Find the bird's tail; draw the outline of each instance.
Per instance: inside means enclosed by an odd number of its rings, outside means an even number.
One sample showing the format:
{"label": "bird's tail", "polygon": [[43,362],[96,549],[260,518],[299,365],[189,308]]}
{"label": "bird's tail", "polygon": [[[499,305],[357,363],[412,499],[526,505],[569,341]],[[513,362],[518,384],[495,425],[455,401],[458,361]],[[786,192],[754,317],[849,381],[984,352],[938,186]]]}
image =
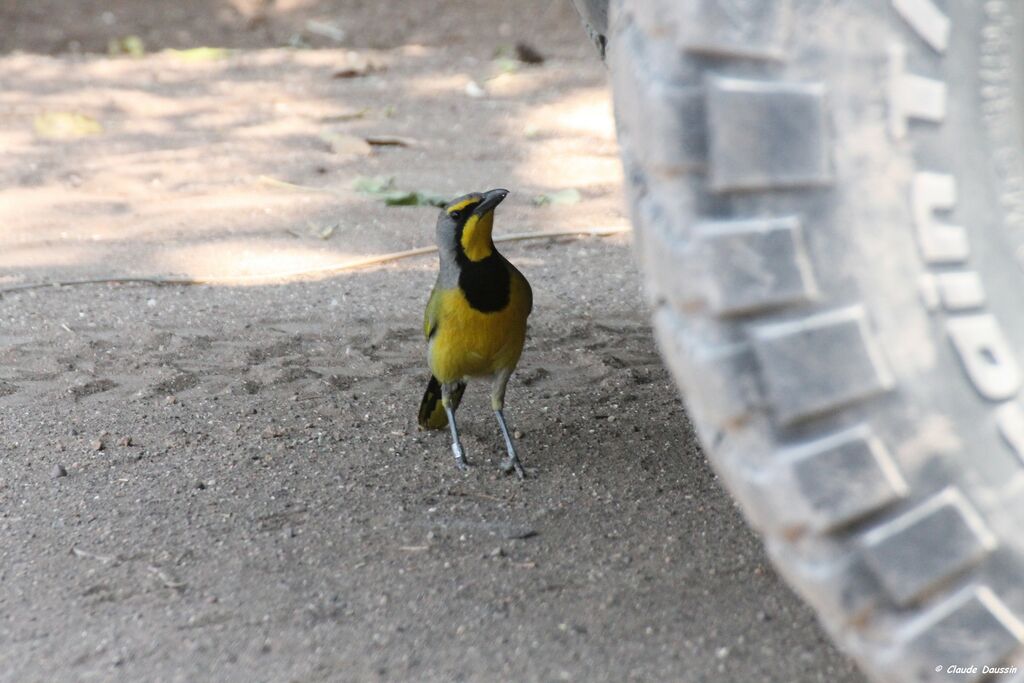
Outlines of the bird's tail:
{"label": "bird's tail", "polygon": [[[428,429],[441,429],[448,425],[448,419],[442,403],[442,390],[439,382],[432,374],[419,407],[418,421],[421,428]],[[458,407],[466,386],[464,382],[459,382],[452,391],[451,400],[451,407],[453,411]]]}

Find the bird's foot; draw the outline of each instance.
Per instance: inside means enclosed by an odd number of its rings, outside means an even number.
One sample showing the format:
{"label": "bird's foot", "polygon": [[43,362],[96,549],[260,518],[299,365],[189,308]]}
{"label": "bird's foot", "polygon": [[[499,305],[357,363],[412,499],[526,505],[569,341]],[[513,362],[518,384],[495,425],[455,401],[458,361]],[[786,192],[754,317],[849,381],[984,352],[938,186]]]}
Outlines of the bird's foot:
{"label": "bird's foot", "polygon": [[516,454],[510,454],[501,464],[501,468],[504,473],[510,474],[514,471],[520,480],[526,479],[525,471]]}
{"label": "bird's foot", "polygon": [[454,456],[457,468],[463,471],[467,471],[471,464],[467,459],[461,444],[455,443],[452,445],[452,449]]}

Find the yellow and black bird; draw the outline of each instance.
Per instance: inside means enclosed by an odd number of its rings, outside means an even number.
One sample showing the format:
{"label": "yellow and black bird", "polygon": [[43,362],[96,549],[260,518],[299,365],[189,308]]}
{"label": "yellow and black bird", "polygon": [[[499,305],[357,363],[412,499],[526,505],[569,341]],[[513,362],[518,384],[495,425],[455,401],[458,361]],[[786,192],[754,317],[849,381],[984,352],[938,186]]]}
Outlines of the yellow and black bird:
{"label": "yellow and black bird", "polygon": [[439,274],[425,310],[424,331],[428,345],[428,364],[432,374],[419,409],[419,423],[422,428],[440,429],[449,424],[456,465],[463,470],[469,465],[460,441],[454,414],[461,400],[468,377],[491,377],[491,403],[509,455],[501,465],[505,472],[514,472],[522,479],[525,475],[503,415],[504,398],[507,383],[518,362],[525,343],[528,317],[532,309],[532,291],[525,277],[495,249],[492,234],[495,209],[509,193],[504,189],[494,189],[486,192],[467,194],[452,201],[441,211],[436,228],[440,265]]}

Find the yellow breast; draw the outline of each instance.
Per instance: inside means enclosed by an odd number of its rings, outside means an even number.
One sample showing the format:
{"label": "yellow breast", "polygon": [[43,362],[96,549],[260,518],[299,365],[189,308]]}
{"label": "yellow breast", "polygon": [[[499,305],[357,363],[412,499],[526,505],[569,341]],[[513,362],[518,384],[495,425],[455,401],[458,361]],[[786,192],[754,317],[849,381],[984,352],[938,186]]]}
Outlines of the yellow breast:
{"label": "yellow breast", "polygon": [[509,303],[502,311],[484,312],[473,309],[459,287],[441,291],[436,333],[429,343],[428,360],[432,373],[442,383],[456,381],[464,377],[490,375],[501,369],[513,369],[517,363],[524,345],[530,305],[528,286],[522,276],[517,273],[511,278]]}

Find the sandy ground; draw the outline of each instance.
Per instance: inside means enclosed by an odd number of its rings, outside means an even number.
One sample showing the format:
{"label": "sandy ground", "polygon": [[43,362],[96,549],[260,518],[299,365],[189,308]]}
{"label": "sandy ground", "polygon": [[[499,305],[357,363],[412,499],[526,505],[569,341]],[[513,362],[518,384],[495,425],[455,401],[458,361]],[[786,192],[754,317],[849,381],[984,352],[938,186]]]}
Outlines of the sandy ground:
{"label": "sandy ground", "polygon": [[[484,3],[470,18],[460,3],[437,3],[433,12],[397,12],[398,3],[237,4],[159,21],[150,3],[79,3],[63,25],[43,22],[54,3],[12,3],[0,10],[0,46],[32,51],[0,56],[0,286],[120,276],[250,277],[244,284],[181,287],[111,284],[36,289],[0,297],[0,681],[860,681],[852,665],[829,645],[810,613],[779,581],[702,455],[653,345],[627,237],[538,240],[502,248],[534,284],[535,306],[527,350],[509,391],[508,411],[531,477],[523,483],[497,472],[503,448],[482,387],[471,386],[461,412],[465,447],[477,466],[465,476],[453,468],[446,434],[417,432],[414,414],[426,380],[421,312],[437,266],[429,255],[329,277],[278,280],[266,275],[429,244],[437,209],[390,206],[350,189],[356,176],[394,176],[396,187],[449,195],[503,185],[514,192],[498,212],[497,233],[626,225],[605,76],[567,6],[532,1],[517,16],[503,3]],[[194,61],[166,51],[135,58],[81,54],[127,34],[142,36],[149,49],[215,43],[241,48],[217,59]],[[99,127],[86,137],[56,140],[38,123],[56,112],[82,114]],[[494,47],[526,38],[548,58],[540,67],[494,60]],[[534,196],[572,188],[582,193],[576,205],[534,207]],[[311,19],[348,28],[341,44],[304,31]],[[365,148],[360,139],[398,135],[410,145]],[[297,34],[319,49],[283,49]],[[352,79],[334,74],[368,64],[370,72]]]}

